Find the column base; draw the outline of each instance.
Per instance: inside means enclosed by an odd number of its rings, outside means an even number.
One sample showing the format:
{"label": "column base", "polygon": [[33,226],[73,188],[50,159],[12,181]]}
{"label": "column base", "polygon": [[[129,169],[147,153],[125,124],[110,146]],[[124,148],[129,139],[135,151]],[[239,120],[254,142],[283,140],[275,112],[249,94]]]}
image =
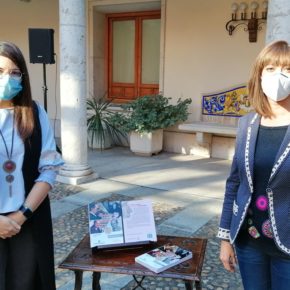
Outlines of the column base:
{"label": "column base", "polygon": [[97,173],[93,172],[93,171],[89,166],[85,165],[69,165],[65,164],[59,171],[59,173],[56,178],[56,181],[67,184],[76,185],[88,182],[95,180],[99,177]]}
{"label": "column base", "polygon": [[88,182],[98,179],[98,174],[94,173],[91,174],[86,176],[78,177],[72,177],[57,175],[56,180],[56,181],[67,184],[73,185],[77,185]]}

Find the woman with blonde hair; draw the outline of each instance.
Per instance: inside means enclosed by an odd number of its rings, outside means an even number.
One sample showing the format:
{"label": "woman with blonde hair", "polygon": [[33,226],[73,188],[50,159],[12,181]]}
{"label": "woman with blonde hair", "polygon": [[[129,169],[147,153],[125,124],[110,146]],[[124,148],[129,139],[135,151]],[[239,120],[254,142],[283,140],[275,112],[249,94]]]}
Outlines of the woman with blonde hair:
{"label": "woman with blonde hair", "polygon": [[221,240],[220,258],[226,270],[233,272],[238,262],[245,290],[290,289],[290,153],[290,45],[285,41],[277,41],[266,46],[259,54],[254,64],[248,85],[250,101],[254,111],[243,117],[239,121],[235,152],[230,173],[226,183],[225,195],[218,236]]}

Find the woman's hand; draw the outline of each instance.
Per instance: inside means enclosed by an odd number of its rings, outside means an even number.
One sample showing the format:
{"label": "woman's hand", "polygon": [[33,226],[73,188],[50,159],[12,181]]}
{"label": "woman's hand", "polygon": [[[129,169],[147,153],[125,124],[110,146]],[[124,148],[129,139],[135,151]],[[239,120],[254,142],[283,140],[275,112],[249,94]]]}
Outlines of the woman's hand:
{"label": "woman's hand", "polygon": [[234,272],[237,264],[237,260],[235,254],[233,246],[231,245],[229,241],[223,241],[222,239],[221,243],[220,252],[220,259],[222,262],[225,269],[231,272]]}
{"label": "woman's hand", "polygon": [[17,211],[13,212],[6,216],[8,217],[14,221],[20,226],[22,226],[24,222],[25,222],[27,218],[25,217],[21,211]]}
{"label": "woman's hand", "polygon": [[11,237],[15,235],[20,231],[21,227],[17,222],[7,216],[0,215],[0,238],[5,239]]}

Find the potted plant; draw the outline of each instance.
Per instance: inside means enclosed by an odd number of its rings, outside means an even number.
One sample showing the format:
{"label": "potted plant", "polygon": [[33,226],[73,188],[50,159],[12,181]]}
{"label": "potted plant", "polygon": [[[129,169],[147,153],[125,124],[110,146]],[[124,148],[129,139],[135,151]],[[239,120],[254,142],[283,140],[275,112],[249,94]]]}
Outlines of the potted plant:
{"label": "potted plant", "polygon": [[87,120],[88,138],[89,147],[96,149],[102,149],[110,148],[114,144],[122,144],[127,143],[127,134],[114,125],[110,120],[110,117],[115,113],[109,109],[112,101],[108,100],[104,97],[98,99],[92,98],[87,100],[87,108],[88,116]]}
{"label": "potted plant", "polygon": [[142,155],[150,155],[159,153],[162,149],[163,145],[163,129],[171,126],[181,121],[185,121],[188,116],[188,107],[191,102],[191,99],[187,99],[183,100],[179,99],[175,105],[169,104],[170,99],[161,95],[155,95],[153,96],[143,96],[129,103],[122,105],[123,111],[122,113],[117,113],[111,116],[110,115],[111,122],[117,126],[123,131],[130,134],[130,148],[134,153]]}

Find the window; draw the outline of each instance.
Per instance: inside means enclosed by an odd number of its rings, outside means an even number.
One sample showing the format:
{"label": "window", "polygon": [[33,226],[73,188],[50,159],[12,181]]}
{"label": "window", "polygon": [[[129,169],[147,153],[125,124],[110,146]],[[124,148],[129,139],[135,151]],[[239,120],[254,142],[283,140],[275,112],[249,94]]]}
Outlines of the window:
{"label": "window", "polygon": [[155,94],[159,93],[159,75],[160,53],[160,11],[152,12],[112,14],[107,15],[108,25],[108,97],[118,102],[125,102],[135,99],[139,96]]}

